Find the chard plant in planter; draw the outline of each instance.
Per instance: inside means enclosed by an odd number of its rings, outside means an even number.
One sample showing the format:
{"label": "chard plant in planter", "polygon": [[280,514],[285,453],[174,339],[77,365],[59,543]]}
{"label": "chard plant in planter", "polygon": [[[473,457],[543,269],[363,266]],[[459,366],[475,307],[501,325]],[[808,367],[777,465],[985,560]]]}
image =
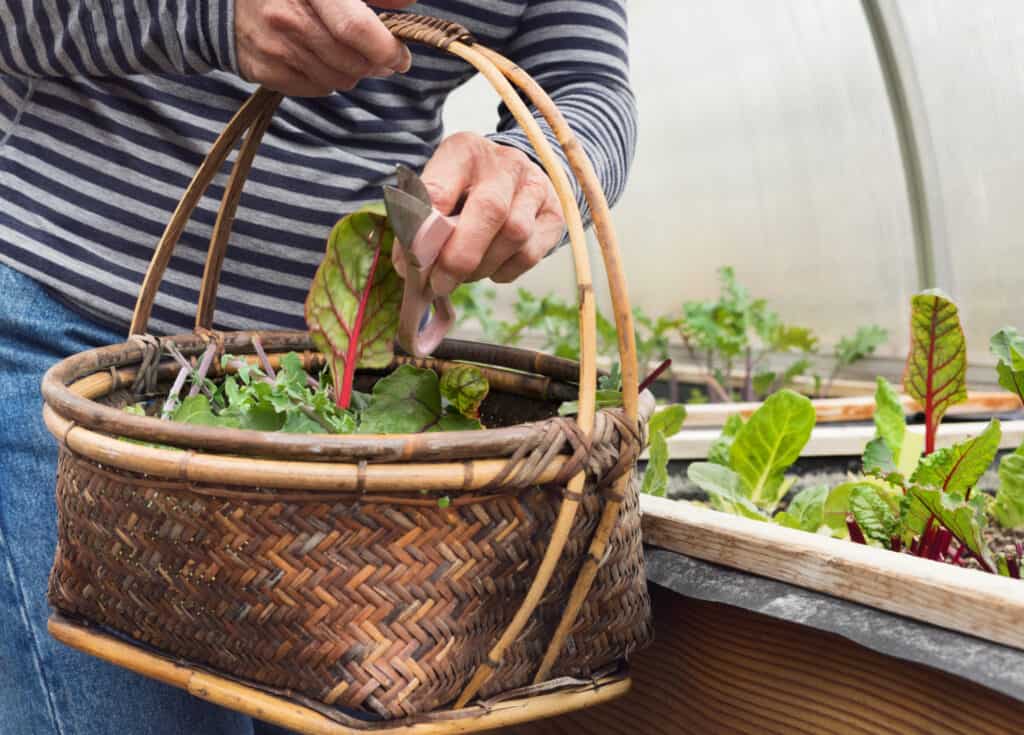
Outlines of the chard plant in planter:
{"label": "chard plant in planter", "polygon": [[[809,399],[786,390],[771,396],[745,423],[738,415],[731,418],[710,451],[708,461],[690,465],[688,477],[709,495],[711,504],[718,510],[814,533],[822,533],[954,565],[972,567],[1020,579],[1023,549],[1014,532],[1024,530],[1024,445],[1002,459],[998,467],[999,485],[994,495],[977,490],[977,484],[996,458],[1001,438],[1000,421],[993,419],[980,434],[947,448],[936,449],[937,430],[948,408],[966,399],[966,344],[956,305],[936,290],[917,294],[912,301],[912,343],[904,378],[904,389],[924,409],[924,435],[908,430],[899,394],[884,378],[877,378],[875,423],[876,435],[863,450],[862,472],[834,487],[807,487],[789,499],[784,510],[777,510],[794,481],[785,475],[809,439],[816,417]],[[1001,384],[1024,400],[1024,339],[1011,327],[998,332],[990,342]]]}

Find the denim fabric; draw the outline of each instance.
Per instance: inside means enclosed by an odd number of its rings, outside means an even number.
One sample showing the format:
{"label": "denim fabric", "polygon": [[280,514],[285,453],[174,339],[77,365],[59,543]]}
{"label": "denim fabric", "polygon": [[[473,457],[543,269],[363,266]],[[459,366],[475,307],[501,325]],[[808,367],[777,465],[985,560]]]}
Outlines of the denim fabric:
{"label": "denim fabric", "polygon": [[71,311],[30,278],[0,264],[0,731],[6,735],[256,735],[286,732],[194,698],[183,691],[137,675],[75,651],[54,641],[45,630],[48,610],[45,594],[57,536],[54,491],[57,446],[42,422],[39,386],[44,370],[70,354],[101,345],[122,342],[125,334],[99,325]]}

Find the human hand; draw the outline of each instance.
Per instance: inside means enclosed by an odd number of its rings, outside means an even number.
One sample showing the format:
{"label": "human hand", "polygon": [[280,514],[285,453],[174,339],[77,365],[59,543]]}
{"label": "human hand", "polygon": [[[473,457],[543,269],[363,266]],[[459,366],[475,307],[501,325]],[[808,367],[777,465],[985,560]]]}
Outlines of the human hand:
{"label": "human hand", "polygon": [[438,296],[447,295],[461,283],[489,277],[499,283],[511,282],[540,262],[560,240],[564,231],[564,218],[555,190],[545,172],[521,151],[470,133],[457,133],[444,140],[426,166],[421,178],[429,193],[433,204],[444,215],[450,214],[462,203],[456,229],[441,251],[431,274],[431,290]]}
{"label": "human hand", "polygon": [[[235,33],[239,69],[242,77],[288,95],[299,96],[326,96],[337,90],[350,90],[364,77],[380,77],[409,70],[412,57],[407,47],[390,32],[363,0],[235,0]],[[373,0],[372,5],[387,9],[402,9],[415,0]]]}

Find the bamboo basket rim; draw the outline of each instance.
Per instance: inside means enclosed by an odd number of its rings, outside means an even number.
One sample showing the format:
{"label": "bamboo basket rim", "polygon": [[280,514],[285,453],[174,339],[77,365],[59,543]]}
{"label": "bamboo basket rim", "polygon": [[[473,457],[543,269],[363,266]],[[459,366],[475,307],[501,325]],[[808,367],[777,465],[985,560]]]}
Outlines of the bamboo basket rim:
{"label": "bamboo basket rim", "polygon": [[[106,394],[103,382],[89,383],[92,377],[106,377],[110,389],[132,377],[133,373],[110,372],[136,365],[142,357],[142,348],[131,341],[97,348],[69,356],[48,370],[41,384],[45,403],[57,415],[73,423],[75,429],[88,429],[97,433],[205,451],[294,460],[360,462],[374,463],[393,461],[412,463],[459,459],[508,456],[548,419],[479,431],[451,431],[434,434],[294,434],[202,426],[163,421],[154,417],[133,415],[94,400]],[[488,365],[508,371],[510,375],[537,376],[550,384],[569,385],[566,380],[576,363],[522,348],[494,345]],[[237,349],[241,357],[253,334],[264,336],[267,352],[273,357],[290,351],[309,353],[313,345],[307,332],[244,332],[223,333],[225,348]],[[471,361],[482,356],[477,345],[448,339],[437,353],[452,361]],[[186,357],[200,352],[206,344],[199,335],[185,335],[169,337]],[[646,390],[641,402],[641,415],[646,418],[654,408],[654,397]]]}

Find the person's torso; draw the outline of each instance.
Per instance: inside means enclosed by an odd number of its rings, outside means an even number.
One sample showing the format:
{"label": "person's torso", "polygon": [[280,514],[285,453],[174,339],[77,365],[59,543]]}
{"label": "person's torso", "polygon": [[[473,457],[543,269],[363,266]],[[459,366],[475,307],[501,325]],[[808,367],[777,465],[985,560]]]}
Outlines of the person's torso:
{"label": "person's torso", "polygon": [[[157,240],[208,148],[254,86],[228,73],[217,72],[201,76],[50,79],[0,78],[0,260],[36,277],[69,301],[117,323],[127,324],[138,288]],[[284,99],[261,145],[240,203],[219,289],[217,327],[236,329],[263,327],[303,328],[302,306],[311,275],[322,257],[327,233],[340,216],[378,197],[398,162],[420,169],[442,137],[441,109],[448,94],[474,74],[470,65],[444,52],[416,44],[410,73],[363,81],[354,91],[316,99]],[[152,315],[155,331],[181,331],[190,329],[208,244],[227,173],[227,165],[203,199],[180,240]],[[408,8],[465,24],[480,41],[499,50],[514,33],[527,0],[474,2],[435,0]]]}

